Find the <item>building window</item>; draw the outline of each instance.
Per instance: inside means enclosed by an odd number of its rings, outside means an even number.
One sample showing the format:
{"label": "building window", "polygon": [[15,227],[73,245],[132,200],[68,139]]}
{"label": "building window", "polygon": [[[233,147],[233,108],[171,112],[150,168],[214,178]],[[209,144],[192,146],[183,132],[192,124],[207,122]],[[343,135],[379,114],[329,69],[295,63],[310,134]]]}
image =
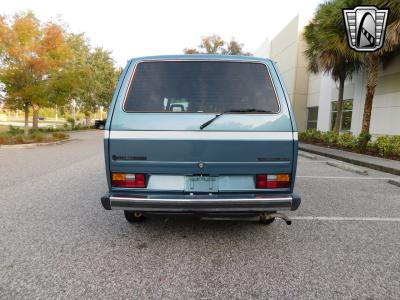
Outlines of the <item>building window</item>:
{"label": "building window", "polygon": [[307,125],[307,129],[315,129],[317,128],[318,110],[318,106],[314,106],[316,107],[308,107],[308,112]]}
{"label": "building window", "polygon": [[[353,108],[353,100],[344,100],[343,102],[341,126],[340,131],[350,131],[351,129],[352,110]],[[337,101],[333,101],[332,103],[331,101],[331,130],[333,130],[336,118],[337,112]]]}

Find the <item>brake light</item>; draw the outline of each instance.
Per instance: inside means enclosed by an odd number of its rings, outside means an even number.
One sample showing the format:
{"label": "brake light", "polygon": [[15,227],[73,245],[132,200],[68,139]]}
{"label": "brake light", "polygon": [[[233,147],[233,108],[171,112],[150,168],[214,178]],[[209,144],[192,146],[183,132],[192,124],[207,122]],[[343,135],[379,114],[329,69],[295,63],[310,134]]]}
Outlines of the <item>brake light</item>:
{"label": "brake light", "polygon": [[290,187],[290,174],[273,174],[269,175],[259,174],[257,175],[256,176],[256,188],[261,189],[287,188]]}
{"label": "brake light", "polygon": [[144,188],[146,185],[145,174],[132,174],[116,173],[112,173],[112,186],[115,187],[136,188]]}

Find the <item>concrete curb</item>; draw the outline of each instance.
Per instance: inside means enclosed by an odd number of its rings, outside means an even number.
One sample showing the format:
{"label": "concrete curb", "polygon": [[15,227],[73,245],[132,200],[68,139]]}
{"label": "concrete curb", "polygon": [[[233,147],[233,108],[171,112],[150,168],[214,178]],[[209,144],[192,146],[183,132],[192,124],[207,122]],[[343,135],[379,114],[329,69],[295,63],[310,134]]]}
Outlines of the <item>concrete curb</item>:
{"label": "concrete curb", "polygon": [[314,160],[318,159],[317,158],[317,156],[315,155],[310,154],[306,153],[299,152],[298,154],[299,156]]}
{"label": "concrete curb", "polygon": [[348,171],[362,175],[368,175],[368,171],[365,169],[363,169],[346,164],[342,163],[338,163],[333,161],[327,161],[326,164],[330,166],[336,167],[346,171]]}
{"label": "concrete curb", "polygon": [[307,149],[300,146],[299,145],[299,149],[306,152],[312,153],[331,158],[339,160],[350,163],[356,165],[373,169],[391,174],[400,176],[400,170],[398,169],[392,168],[385,166],[380,165],[373,163],[358,160],[342,156],[329,153],[325,153],[325,152],[312,149]]}
{"label": "concrete curb", "polygon": [[395,180],[390,179],[390,180],[387,181],[387,183],[394,185],[398,187],[400,187],[400,182]]}
{"label": "concrete curb", "polygon": [[59,145],[75,140],[73,139],[65,139],[63,140],[50,142],[44,143],[34,143],[24,144],[6,145],[0,145],[0,149],[26,149],[38,147],[42,146],[53,145]]}

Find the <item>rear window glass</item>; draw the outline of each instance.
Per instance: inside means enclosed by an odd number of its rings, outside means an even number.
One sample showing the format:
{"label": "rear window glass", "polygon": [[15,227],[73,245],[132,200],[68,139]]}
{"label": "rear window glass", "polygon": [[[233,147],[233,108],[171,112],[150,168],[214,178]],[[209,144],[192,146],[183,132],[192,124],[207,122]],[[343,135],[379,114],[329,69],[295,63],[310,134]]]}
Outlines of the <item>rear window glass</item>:
{"label": "rear window glass", "polygon": [[264,64],[258,63],[232,62],[200,61],[160,61],[158,62],[142,62],[137,65],[127,96],[124,106],[125,111],[132,112],[222,112],[235,109],[255,109],[278,112],[279,107],[267,68]]}

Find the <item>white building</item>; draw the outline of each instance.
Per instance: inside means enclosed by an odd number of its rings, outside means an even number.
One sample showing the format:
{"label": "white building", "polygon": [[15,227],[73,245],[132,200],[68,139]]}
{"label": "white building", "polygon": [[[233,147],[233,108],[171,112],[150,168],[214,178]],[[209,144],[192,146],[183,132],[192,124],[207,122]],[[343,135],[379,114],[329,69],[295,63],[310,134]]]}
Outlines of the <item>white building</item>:
{"label": "white building", "polygon": [[[284,79],[295,110],[299,130],[303,131],[309,128],[316,128],[323,131],[331,130],[335,117],[335,110],[338,91],[338,86],[329,75],[320,74],[316,75],[310,74],[307,69],[307,61],[304,55],[305,43],[302,37],[303,30],[308,21],[307,19],[298,15],[283,28],[273,39],[264,41],[255,52],[255,56],[268,57],[276,61]],[[381,68],[378,85],[374,96],[370,130],[372,134],[379,135],[383,134],[400,135],[400,55],[385,69]],[[355,135],[360,134],[362,121],[366,91],[366,76],[365,71],[361,71],[345,84],[344,95],[345,102],[342,123],[342,131],[351,131]]]}

